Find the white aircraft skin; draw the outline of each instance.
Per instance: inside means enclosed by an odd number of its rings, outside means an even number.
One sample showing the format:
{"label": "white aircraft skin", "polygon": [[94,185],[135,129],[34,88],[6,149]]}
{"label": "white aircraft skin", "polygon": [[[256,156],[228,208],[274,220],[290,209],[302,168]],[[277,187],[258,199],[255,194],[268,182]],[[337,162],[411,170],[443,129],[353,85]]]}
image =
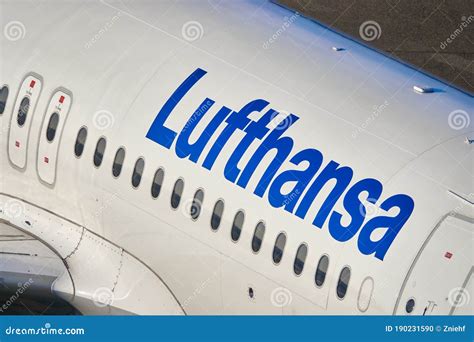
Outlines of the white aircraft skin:
{"label": "white aircraft skin", "polygon": [[[9,94],[1,120],[0,142],[0,226],[3,237],[0,243],[0,271],[17,279],[33,275],[31,292],[40,287],[36,277],[51,279],[51,292],[67,300],[83,314],[308,314],[391,315],[472,314],[473,217],[473,162],[472,97],[458,90],[274,4],[261,1],[215,1],[65,2],[2,1],[1,69],[0,86],[8,86]],[[348,190],[360,180],[372,178],[384,185],[379,199],[370,205],[366,191],[359,196],[366,210],[363,226],[373,217],[396,217],[401,209],[384,210],[379,206],[390,197],[401,194],[412,200],[415,205],[383,256],[360,252],[361,227],[348,241],[338,241],[329,230],[329,219],[320,227],[311,224],[335,185],[328,182],[316,197],[303,220],[295,214],[309,188],[290,194],[285,205],[295,200],[293,212],[271,205],[267,191],[260,197],[253,193],[275,154],[270,154],[261,162],[245,188],[225,178],[224,171],[230,157],[246,134],[237,129],[224,144],[210,171],[201,165],[227,124],[222,122],[212,133],[196,163],[176,153],[176,138],[168,149],[146,134],[174,91],[197,69],[207,72],[175,105],[163,125],[179,135],[205,98],[216,101],[195,128],[190,141],[195,141],[223,105],[236,113],[253,100],[262,99],[268,102],[264,109],[247,115],[254,123],[271,108],[279,114],[267,126],[271,131],[291,113],[300,118],[288,124],[282,136],[292,137],[294,146],[274,177],[286,170],[305,170],[309,164],[294,165],[288,161],[300,150],[315,149],[324,157],[313,182],[331,160],[353,169],[351,182],[330,212],[341,212],[343,225],[351,222],[343,203]],[[324,285],[315,285],[315,270],[322,255],[330,257]],[[271,259],[276,238],[283,231],[288,238],[279,264]],[[200,215],[195,221],[190,216],[191,203],[198,188],[205,192]],[[239,240],[231,240],[232,221],[240,209],[246,214]],[[216,232],[211,229],[211,215],[218,199],[225,203],[221,223]],[[296,276],[293,263],[300,244],[308,246],[302,274]],[[52,113],[61,112],[56,135],[51,143],[46,140],[46,129]],[[263,222],[266,228],[260,251],[252,252],[252,240],[257,223]],[[185,181],[180,205],[174,210],[169,202],[177,179]],[[164,169],[164,180],[158,198],[152,198],[150,190],[156,170]],[[336,291],[342,268],[350,267],[350,279],[343,299]],[[146,162],[139,187],[130,183],[136,160],[141,157]],[[26,95],[32,101],[23,127],[17,123],[20,102]],[[120,146],[126,151],[120,176],[112,176],[113,161]],[[92,164],[97,142],[102,136],[107,142],[101,166]],[[88,131],[82,156],[75,156],[76,137],[83,126]],[[255,139],[238,164],[242,170],[263,141]],[[30,237],[29,242],[5,238],[12,230]],[[388,231],[380,228],[370,235],[372,241],[380,241]],[[17,21],[20,38],[5,28]],[[433,92],[419,93],[413,87],[429,87]],[[413,298],[414,310],[407,314],[406,303]]]}

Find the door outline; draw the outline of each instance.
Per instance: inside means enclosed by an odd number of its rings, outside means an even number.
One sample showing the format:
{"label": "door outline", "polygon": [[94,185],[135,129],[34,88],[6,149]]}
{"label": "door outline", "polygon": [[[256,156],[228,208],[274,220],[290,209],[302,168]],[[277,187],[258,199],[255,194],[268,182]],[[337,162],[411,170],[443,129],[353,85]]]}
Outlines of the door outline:
{"label": "door outline", "polygon": [[[471,267],[470,271],[467,276],[463,283],[461,288],[464,290],[465,290],[468,283],[469,283],[470,279],[473,274],[474,270],[474,267]],[[455,302],[453,305],[451,309],[450,310],[449,315],[453,315],[453,314],[457,307]]]}
{"label": "door outline", "polygon": [[[444,221],[449,217],[453,217],[470,223],[474,223],[474,218],[459,214],[455,212],[449,212],[443,216],[437,223],[433,229],[424,242],[413,261],[406,275],[401,287],[393,310],[392,315],[395,315],[399,306],[402,295],[408,282],[410,278],[414,268],[429,242]],[[464,284],[463,285],[463,289],[467,283],[466,279]],[[452,308],[449,314],[451,315],[454,310]],[[470,280],[468,275],[467,280]],[[471,267],[471,273],[473,270]]]}
{"label": "door outline", "polygon": [[[8,161],[11,166],[16,169],[20,171],[25,172],[27,168],[28,164],[28,150],[30,139],[31,127],[33,124],[34,114],[39,103],[41,99],[41,95],[43,91],[44,85],[44,80],[42,76],[35,72],[30,72],[26,73],[22,79],[13,103],[11,116],[10,116],[8,124],[7,143],[7,149]],[[24,167],[20,167],[15,164],[10,155],[10,137],[14,118],[15,114],[15,106],[20,97],[21,88],[26,79],[30,76],[36,78],[41,82],[41,86],[40,90],[38,94],[38,99],[34,105],[28,109],[32,111],[27,114],[31,117],[31,121],[29,125],[27,134],[25,158],[25,163]]]}
{"label": "door outline", "polygon": [[[58,161],[59,151],[61,146],[61,142],[64,131],[66,129],[66,125],[73,102],[73,95],[71,91],[61,86],[54,89],[51,93],[47,102],[46,106],[41,123],[39,131],[39,135],[37,143],[35,150],[36,158],[36,165],[35,170],[39,181],[47,187],[54,188],[56,182],[58,166]],[[48,112],[49,106],[53,99],[55,94],[60,91],[64,93],[69,96],[70,100],[70,106],[65,118],[64,119],[64,123],[61,130],[56,138],[58,140],[56,152],[56,161],[54,169],[54,180],[52,184],[45,181],[40,176],[38,167],[39,163],[39,150],[41,141],[43,137],[41,133],[42,133],[44,125],[47,125],[47,121],[49,118]]]}

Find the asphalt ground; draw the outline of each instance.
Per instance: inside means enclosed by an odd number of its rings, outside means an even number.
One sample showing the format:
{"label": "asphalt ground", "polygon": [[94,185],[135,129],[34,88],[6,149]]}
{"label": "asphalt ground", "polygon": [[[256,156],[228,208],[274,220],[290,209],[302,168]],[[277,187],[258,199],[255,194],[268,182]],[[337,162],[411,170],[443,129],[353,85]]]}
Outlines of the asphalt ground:
{"label": "asphalt ground", "polygon": [[[307,17],[312,18],[342,33],[388,54],[428,73],[456,87],[473,95],[474,91],[474,0],[425,0],[421,1],[407,0],[276,0],[279,4],[297,11]],[[363,35],[364,27],[371,25],[379,32],[374,36]]]}

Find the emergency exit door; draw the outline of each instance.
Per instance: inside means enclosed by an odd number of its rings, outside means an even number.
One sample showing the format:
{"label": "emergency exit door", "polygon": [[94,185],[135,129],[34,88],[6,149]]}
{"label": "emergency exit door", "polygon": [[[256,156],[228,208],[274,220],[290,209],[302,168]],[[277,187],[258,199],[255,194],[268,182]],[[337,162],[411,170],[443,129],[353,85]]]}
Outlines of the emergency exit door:
{"label": "emergency exit door", "polygon": [[395,314],[434,315],[441,315],[458,314],[462,312],[472,312],[473,308],[471,299],[473,295],[472,291],[473,247],[473,219],[458,215],[447,215],[438,225],[427,240],[410,271],[406,281]]}

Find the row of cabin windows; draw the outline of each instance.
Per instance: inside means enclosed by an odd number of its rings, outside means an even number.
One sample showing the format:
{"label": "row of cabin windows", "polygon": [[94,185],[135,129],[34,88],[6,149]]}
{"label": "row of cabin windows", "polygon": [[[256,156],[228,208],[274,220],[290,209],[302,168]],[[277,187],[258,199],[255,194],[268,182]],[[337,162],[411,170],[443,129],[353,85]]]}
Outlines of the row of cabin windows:
{"label": "row of cabin windows", "polygon": [[[339,276],[336,291],[337,295],[340,299],[345,298],[351,274],[350,268],[346,266],[341,271]],[[323,286],[329,265],[329,259],[328,255],[323,255],[318,263],[315,275],[315,284],[319,287]],[[303,270],[308,250],[307,244],[301,244],[297,251],[293,265],[294,273],[299,276]],[[280,233],[275,242],[272,255],[274,263],[278,265],[283,257],[283,253],[286,242],[286,233]],[[263,222],[259,222],[255,229],[251,245],[253,252],[258,253],[262,245],[265,232],[265,226]],[[231,235],[232,241],[237,242],[240,237],[244,221],[244,212],[240,210],[235,216],[232,224]],[[195,193],[190,211],[191,218],[195,220],[199,217],[204,197],[204,190],[198,189]],[[217,231],[221,221],[224,209],[224,203],[221,199],[215,203],[211,218],[211,229]],[[125,158],[125,150],[122,146],[116,152],[112,168],[113,177],[120,177]],[[135,164],[131,182],[133,187],[137,188],[141,181],[145,165],[144,158],[139,158]],[[151,188],[151,195],[154,199],[159,196],[164,178],[164,171],[160,168],[155,173]],[[46,132],[46,138],[50,143],[54,140],[59,122],[59,114],[55,112],[50,117]],[[78,133],[74,148],[74,152],[78,159],[82,155],[87,137],[87,129],[83,126]],[[106,147],[106,140],[102,136],[97,143],[92,163],[99,168],[102,163]],[[171,206],[175,209],[179,206],[185,182],[179,178],[174,185],[171,200]],[[20,127],[25,124],[30,104],[29,97],[24,97],[21,102],[17,117],[17,123]],[[3,114],[9,94],[8,86],[3,86],[0,90],[0,114]]]}
{"label": "row of cabin windows", "polygon": [[[315,275],[315,284],[320,288],[324,283],[329,265],[329,259],[328,255],[323,255],[318,263]],[[346,293],[351,273],[349,267],[343,267],[338,280],[336,291],[339,298],[344,298]],[[297,251],[293,266],[295,275],[300,275],[303,271],[308,249],[306,244],[301,244]],[[275,242],[272,255],[273,262],[278,265],[283,257],[283,253],[286,242],[286,233],[280,233]],[[231,231],[231,239],[235,242],[239,241],[244,221],[244,211],[238,211],[234,218]],[[258,253],[262,245],[265,232],[265,226],[263,222],[259,222],[255,229],[251,245],[253,252]],[[211,229],[217,231],[221,221],[224,209],[224,203],[221,199],[215,203],[211,218]],[[195,220],[199,217],[204,197],[204,191],[200,189],[195,193],[190,211],[191,218]],[[122,146],[116,152],[112,168],[113,177],[120,177],[125,158],[125,150]],[[46,138],[50,143],[54,140],[59,122],[59,113],[53,113],[50,117],[46,132]],[[155,173],[151,188],[151,195],[154,199],[159,196],[164,178],[164,171],[160,168]],[[179,206],[185,182],[179,178],[174,185],[171,201],[171,207],[175,209]],[[78,158],[82,155],[87,137],[87,129],[83,127],[79,130],[73,152]],[[134,188],[139,186],[144,170],[145,162],[142,157],[136,161],[131,181]],[[94,154],[93,161],[95,166],[99,168],[102,163],[106,147],[106,141],[103,137],[98,140]],[[17,117],[17,123],[20,127],[25,124],[30,103],[26,96],[21,102]],[[8,86],[3,86],[0,90],[0,115],[4,112],[9,93]]]}
{"label": "row of cabin windows", "polygon": [[[315,282],[317,286],[323,286],[329,264],[329,256],[323,255],[319,260],[315,276]],[[239,241],[244,221],[244,211],[238,211],[234,218],[231,231],[231,239],[235,242]],[[294,262],[294,273],[298,275],[302,274],[307,253],[307,244],[300,244]],[[349,267],[344,267],[340,274],[337,286],[337,294],[339,298],[344,298],[350,278],[350,271]],[[265,226],[263,222],[259,222],[256,226],[251,245],[253,252],[258,253],[262,244],[265,232]],[[281,232],[277,238],[273,250],[273,260],[275,264],[279,264],[282,258],[287,236]],[[198,189],[194,196],[190,213],[191,217],[195,220],[199,217],[204,197],[204,190]],[[120,176],[125,158],[125,149],[122,147],[117,150],[112,167],[112,173],[115,178]],[[218,230],[224,209],[224,203],[221,199],[215,204],[211,219],[211,229]],[[46,132],[46,138],[50,143],[54,140],[59,122],[59,114],[55,112],[50,117]],[[164,171],[160,168],[155,172],[151,189],[151,196],[156,199],[160,192],[164,177]],[[137,188],[140,184],[145,164],[143,157],[136,161],[131,181],[133,187]],[[99,168],[102,163],[106,147],[106,140],[102,136],[97,143],[93,161],[95,166]],[[178,179],[174,186],[171,201],[171,205],[175,210],[179,205],[184,187],[183,179]],[[76,140],[74,150],[77,157],[82,155],[87,136],[87,129],[83,126],[79,131]],[[29,98],[25,97],[21,102],[17,117],[17,124],[22,127],[25,123],[30,104]],[[4,112],[9,92],[7,86],[0,88],[0,115]]]}
{"label": "row of cabin windows", "polygon": [[[322,255],[318,262],[314,278],[315,283],[317,287],[322,287],[325,281],[329,266],[329,257],[326,255]],[[336,293],[338,298],[343,299],[346,295],[351,274],[350,268],[346,266],[341,270],[336,287]],[[277,237],[273,246],[272,257],[274,264],[278,265],[282,260],[287,239],[285,232],[280,232]],[[299,276],[303,271],[308,251],[308,247],[304,242],[298,247],[293,264],[293,270],[295,275]],[[245,218],[244,212],[240,209],[235,215],[232,224],[230,237],[233,242],[237,242],[240,238]],[[254,253],[258,253],[262,246],[266,228],[264,222],[259,222],[255,228],[251,243],[251,248]],[[211,229],[216,232],[219,228],[221,223],[224,210],[224,200],[218,199],[215,204],[212,213],[210,223]],[[194,195],[190,211],[190,215],[193,220],[197,220],[200,215],[202,206],[204,199],[204,190],[198,189]],[[171,207],[177,209],[181,201],[182,195],[184,188],[184,180],[179,177],[174,184],[170,201]],[[112,167],[112,173],[115,178],[119,177],[121,173],[125,159],[125,148],[121,147],[116,151]],[[144,159],[140,157],[135,163],[131,181],[133,187],[136,188],[140,185],[145,165]],[[151,187],[151,196],[155,199],[159,196],[164,178],[164,173],[163,169],[159,168],[154,175]],[[93,158],[93,162],[96,167],[101,166],[106,148],[106,140],[102,136],[97,142]],[[76,140],[74,151],[77,158],[81,157],[87,137],[87,129],[83,126],[79,131]]]}

